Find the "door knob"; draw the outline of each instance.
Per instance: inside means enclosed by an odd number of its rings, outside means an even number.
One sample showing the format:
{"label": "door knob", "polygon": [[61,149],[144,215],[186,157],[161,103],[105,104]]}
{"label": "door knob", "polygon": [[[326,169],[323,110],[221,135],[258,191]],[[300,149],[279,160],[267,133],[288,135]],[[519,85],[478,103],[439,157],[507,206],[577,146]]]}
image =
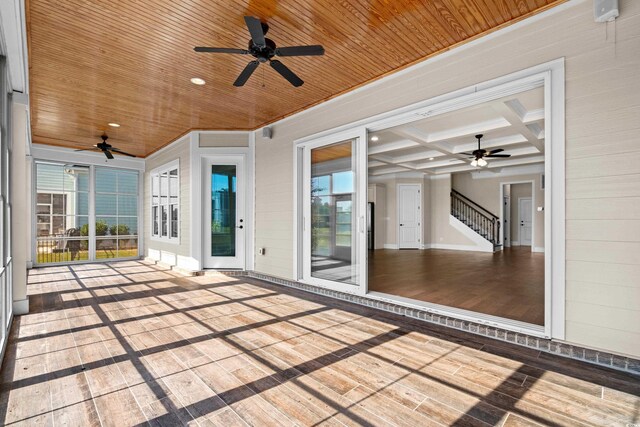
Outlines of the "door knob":
{"label": "door knob", "polygon": [[403,224],[400,224],[400,226],[403,226]]}
{"label": "door knob", "polygon": [[242,229],[243,229],[243,225],[239,225],[241,226],[237,226],[237,228]]}

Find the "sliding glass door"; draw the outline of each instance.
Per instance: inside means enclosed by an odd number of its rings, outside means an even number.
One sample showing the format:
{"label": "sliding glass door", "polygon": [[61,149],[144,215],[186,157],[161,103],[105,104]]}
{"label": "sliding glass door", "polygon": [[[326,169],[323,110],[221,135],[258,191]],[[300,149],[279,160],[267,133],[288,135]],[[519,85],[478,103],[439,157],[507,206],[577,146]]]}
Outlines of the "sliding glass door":
{"label": "sliding glass door", "polygon": [[139,254],[138,239],[139,172],[131,170],[37,161],[35,165],[35,263],[39,265],[71,263],[109,258],[116,259],[137,258]]}
{"label": "sliding glass door", "polygon": [[366,184],[357,172],[362,169],[362,149],[359,145],[360,137],[355,136],[344,140],[315,142],[302,147],[302,177],[301,196],[303,256],[302,261],[302,279],[314,284],[344,291],[358,293],[362,291],[360,286],[365,282],[366,248],[366,239],[364,214],[366,206]]}

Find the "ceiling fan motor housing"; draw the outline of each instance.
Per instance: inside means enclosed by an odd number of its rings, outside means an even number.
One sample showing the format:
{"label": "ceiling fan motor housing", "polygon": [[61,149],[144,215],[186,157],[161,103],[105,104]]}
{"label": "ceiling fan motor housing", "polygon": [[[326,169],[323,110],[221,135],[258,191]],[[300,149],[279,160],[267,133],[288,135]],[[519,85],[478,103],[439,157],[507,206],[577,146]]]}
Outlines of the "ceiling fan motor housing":
{"label": "ceiling fan motor housing", "polygon": [[256,58],[259,62],[264,63],[268,61],[275,56],[276,44],[271,39],[265,38],[265,46],[261,47],[254,44],[252,40],[249,40],[248,45],[248,50],[250,54]]}

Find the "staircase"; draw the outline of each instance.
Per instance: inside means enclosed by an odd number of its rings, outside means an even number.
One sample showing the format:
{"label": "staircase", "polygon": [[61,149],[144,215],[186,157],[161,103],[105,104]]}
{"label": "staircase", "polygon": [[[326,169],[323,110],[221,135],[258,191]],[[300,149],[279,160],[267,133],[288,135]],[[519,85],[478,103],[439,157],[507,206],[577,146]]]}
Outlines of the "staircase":
{"label": "staircase", "polygon": [[451,189],[451,215],[453,216],[482,237],[493,244],[494,250],[498,249],[502,246],[500,240],[500,219],[489,211],[455,190]]}

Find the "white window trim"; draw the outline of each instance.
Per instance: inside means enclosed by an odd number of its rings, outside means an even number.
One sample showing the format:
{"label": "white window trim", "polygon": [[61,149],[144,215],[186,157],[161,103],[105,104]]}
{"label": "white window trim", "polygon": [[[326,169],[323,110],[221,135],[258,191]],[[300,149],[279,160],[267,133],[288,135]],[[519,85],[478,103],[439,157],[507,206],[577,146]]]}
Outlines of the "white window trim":
{"label": "white window trim", "polygon": [[[174,244],[180,244],[181,232],[181,213],[182,215],[180,188],[180,168],[179,158],[152,170],[149,175],[150,219],[149,229],[150,241],[166,242]],[[153,177],[156,176],[160,177],[164,173],[169,173],[173,168],[177,170],[178,187],[177,197],[178,213],[177,217],[178,225],[178,233],[177,237],[170,237],[171,230],[170,193],[170,184],[167,182],[167,189],[168,193],[167,198],[167,212],[168,216],[167,221],[167,226],[168,236],[161,236],[161,224],[160,217],[158,226],[159,234],[154,236],[153,231],[154,222],[153,213]],[[161,215],[160,208],[159,210],[159,216]],[[157,206],[161,206],[160,202]]]}

